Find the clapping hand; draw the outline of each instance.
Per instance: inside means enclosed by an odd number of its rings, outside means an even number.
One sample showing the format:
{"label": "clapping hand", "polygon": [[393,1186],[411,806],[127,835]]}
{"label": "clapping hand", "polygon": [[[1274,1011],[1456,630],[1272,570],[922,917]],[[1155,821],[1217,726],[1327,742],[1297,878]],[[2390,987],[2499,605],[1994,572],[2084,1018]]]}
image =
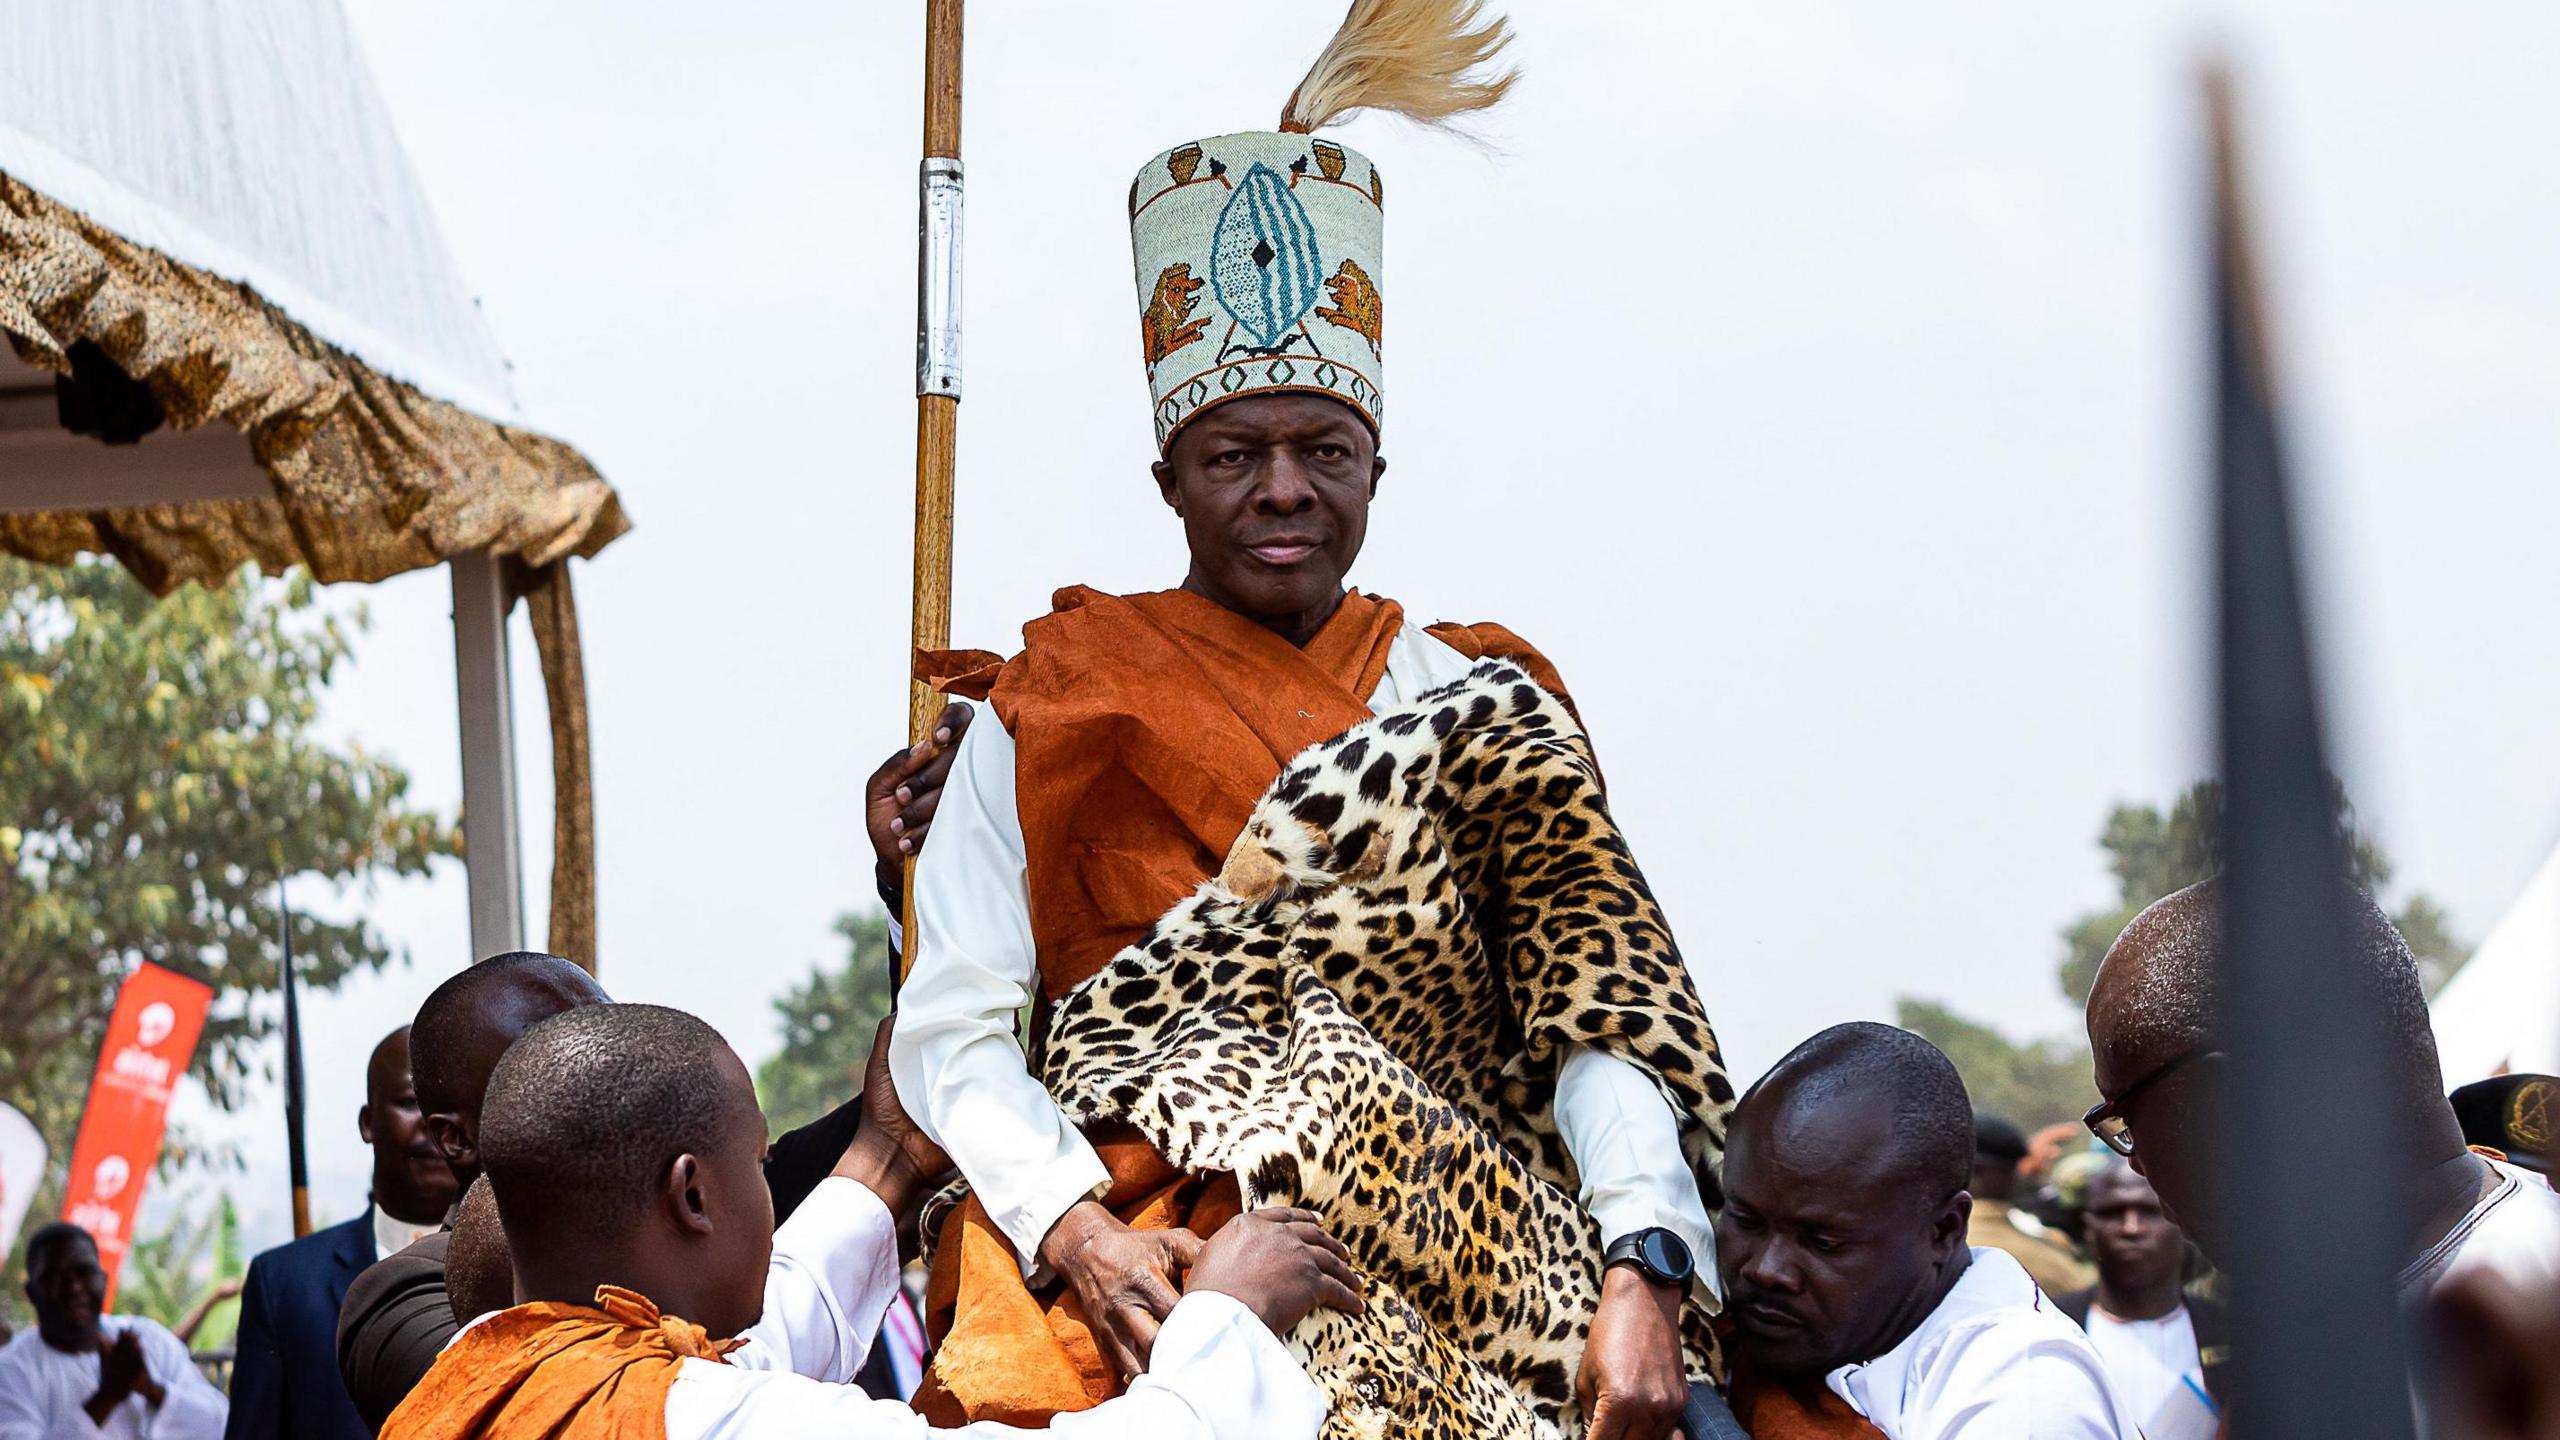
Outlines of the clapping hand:
{"label": "clapping hand", "polygon": [[164,1400],[166,1392],[149,1376],[137,1331],[127,1328],[110,1337],[102,1331],[96,1340],[100,1363],[100,1379],[98,1389],[83,1406],[94,1425],[103,1428],[109,1415],[129,1397],[139,1392],[155,1410]]}

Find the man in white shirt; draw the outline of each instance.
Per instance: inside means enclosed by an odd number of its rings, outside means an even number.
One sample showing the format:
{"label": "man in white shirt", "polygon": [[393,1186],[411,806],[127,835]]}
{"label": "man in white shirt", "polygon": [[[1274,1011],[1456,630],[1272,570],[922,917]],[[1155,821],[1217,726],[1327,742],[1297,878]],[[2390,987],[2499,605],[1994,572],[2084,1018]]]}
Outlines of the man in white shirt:
{"label": "man in white shirt", "polygon": [[2016,1261],[2000,1251],[1965,1245],[1974,1126],[1965,1088],[1947,1057],[1918,1036],[1880,1024],[1834,1026],[1800,1045],[1747,1092],[1732,1115],[1725,1160],[1726,1205],[1717,1223],[1717,1252],[1733,1334],[1734,1373],[1760,1386],[1794,1386],[1815,1377],[1890,1440],[2056,1440],[2140,1440],[2141,1433],[2085,1336],[2049,1302]]}
{"label": "man in white shirt", "polygon": [[2183,1291],[2186,1237],[2167,1216],[2149,1182],[2118,1158],[2088,1181],[2083,1211],[2085,1237],[2098,1269],[2095,1287],[2056,1298],[2060,1309],[2084,1326],[2119,1391],[2142,1421],[2146,1440],[2212,1440],[2220,1427],[2220,1405],[2207,1386],[2206,1313],[2219,1321],[2219,1311]]}
{"label": "man in white shirt", "polygon": [[[2130,922],[2102,962],[2086,1008],[2097,1086],[2105,1101],[2089,1114],[2089,1127],[2150,1180],[2171,1216],[2224,1269],[2246,1272],[2246,1257],[2233,1256],[2217,1176],[2227,1083],[2219,1011],[2223,972],[2219,879],[2199,883],[2160,900]],[[2424,990],[2407,944],[2362,886],[2353,886],[2351,900],[2360,932],[2358,981],[2383,1009],[2387,1025],[2374,1066],[2394,1079],[2402,1123],[2385,1133],[2359,1132],[2354,1142],[2369,1148],[2374,1181],[2397,1187],[2412,1225],[2401,1250],[2397,1284],[2403,1299],[2416,1304],[2446,1280],[2470,1270],[2488,1269],[2527,1291],[2560,1285],[2560,1194],[2470,1150],[2445,1092]]]}
{"label": "man in white shirt", "polygon": [[[608,1005],[573,1010],[541,1024],[508,1051],[490,1085],[477,1149],[507,1232],[521,1303],[467,1325],[387,1423],[384,1440],[456,1440],[489,1432],[633,1436],[640,1440],[737,1440],[767,1436],[910,1437],[933,1433],[912,1409],[869,1397],[851,1383],[897,1286],[896,1219],[945,1160],[905,1122],[880,1059],[868,1078],[862,1124],[835,1169],[778,1233],[760,1167],[768,1148],[746,1070],[714,1031],[690,1015],[653,1006]],[[1305,1217],[1271,1212],[1243,1218],[1200,1256],[1158,1338],[1155,1367],[1124,1396],[1051,1427],[1063,1435],[1312,1439],[1325,1416],[1325,1401],[1268,1327],[1293,1322],[1316,1304],[1360,1306],[1347,1261]],[[988,1436],[1019,1433],[991,1423],[964,1432]]]}
{"label": "man in white shirt", "polygon": [[218,1440],[227,1414],[224,1397],[197,1373],[184,1343],[154,1321],[139,1316],[102,1314],[106,1280],[93,1239],[75,1225],[59,1222],[42,1227],[27,1241],[27,1293],[37,1314],[37,1326],[0,1346],[0,1440]]}

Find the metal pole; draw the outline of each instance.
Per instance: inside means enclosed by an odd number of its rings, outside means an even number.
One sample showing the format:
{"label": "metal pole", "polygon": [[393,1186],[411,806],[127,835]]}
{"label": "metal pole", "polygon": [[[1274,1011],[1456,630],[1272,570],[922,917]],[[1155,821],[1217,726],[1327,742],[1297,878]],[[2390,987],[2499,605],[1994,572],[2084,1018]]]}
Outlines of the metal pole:
{"label": "metal pole", "polygon": [[2334,813],[2289,511],[2288,481],[2247,219],[2228,78],[2217,66],[2204,77],[2212,183],[2212,335],[2215,365],[2221,751],[2225,794],[2225,1016],[2231,1099],[2218,1179],[2233,1223],[2237,1390],[2230,1433],[2252,1440],[2395,1440],[2412,1432],[2411,1393],[2392,1275],[2411,1232],[2398,1186],[2375,1161],[2408,1152],[2393,1133],[2402,1118],[2377,1057],[2385,1032],[2380,1002],[2360,980],[2346,858]]}
{"label": "metal pole", "polygon": [[285,1102],[293,1228],[296,1239],[311,1233],[305,1126],[305,1078],[298,1006],[298,984],[292,944],[292,917],[283,880],[278,880],[285,1067]]}
{"label": "metal pole", "polygon": [[[962,0],[927,0],[919,231],[916,484],[911,648],[940,649],[949,644],[957,413],[960,399],[960,257],[964,171],[960,159],[962,47]],[[923,682],[910,680],[910,744],[927,739],[941,707],[940,697]],[[917,926],[913,896],[914,860],[906,861],[901,920],[901,980],[915,954]]]}
{"label": "metal pole", "polygon": [[464,841],[470,912],[471,961],[524,948],[521,842],[512,723],[512,700],[507,623],[510,603],[499,558],[485,552],[468,552],[451,559],[458,715],[462,755]]}

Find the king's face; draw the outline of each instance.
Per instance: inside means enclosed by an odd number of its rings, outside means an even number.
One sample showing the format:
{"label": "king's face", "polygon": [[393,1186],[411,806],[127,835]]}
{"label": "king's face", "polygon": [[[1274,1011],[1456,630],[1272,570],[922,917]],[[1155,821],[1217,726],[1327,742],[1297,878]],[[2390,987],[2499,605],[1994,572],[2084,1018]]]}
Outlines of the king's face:
{"label": "king's face", "polygon": [[1330,612],[1365,538],[1368,508],[1383,467],[1368,427],[1349,406],[1325,396],[1293,392],[1249,395],[1215,406],[1184,426],[1156,473],[1165,498],[1182,518],[1190,554],[1189,587],[1232,609],[1286,632],[1294,618]]}

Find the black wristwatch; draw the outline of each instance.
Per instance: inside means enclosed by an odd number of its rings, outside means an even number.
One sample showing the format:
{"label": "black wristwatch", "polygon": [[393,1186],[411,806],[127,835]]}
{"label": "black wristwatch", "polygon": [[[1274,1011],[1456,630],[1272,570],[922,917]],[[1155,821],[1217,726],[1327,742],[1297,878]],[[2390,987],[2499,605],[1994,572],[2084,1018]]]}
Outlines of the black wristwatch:
{"label": "black wristwatch", "polygon": [[1694,1262],[1690,1248],[1678,1234],[1666,1228],[1654,1227],[1633,1232],[1621,1237],[1606,1248],[1603,1268],[1624,1263],[1633,1265],[1653,1283],[1686,1290],[1695,1275]]}

